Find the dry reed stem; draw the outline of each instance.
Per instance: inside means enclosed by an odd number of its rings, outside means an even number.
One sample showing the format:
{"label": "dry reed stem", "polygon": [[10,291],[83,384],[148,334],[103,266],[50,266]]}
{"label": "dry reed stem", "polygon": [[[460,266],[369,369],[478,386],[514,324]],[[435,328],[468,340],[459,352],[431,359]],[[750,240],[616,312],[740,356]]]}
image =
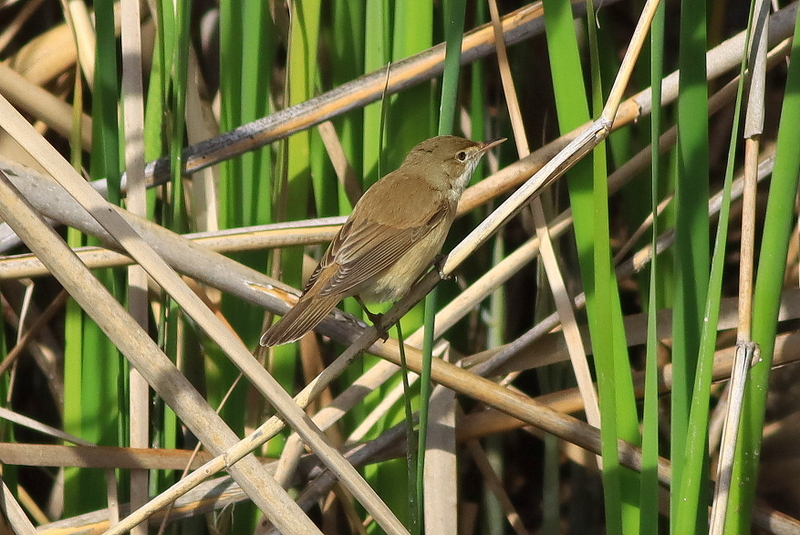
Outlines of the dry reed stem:
{"label": "dry reed stem", "polygon": [[19,504],[15,499],[11,491],[2,479],[0,479],[0,508],[11,527],[16,535],[37,535],[37,531]]}
{"label": "dry reed stem", "polygon": [[[172,521],[194,517],[206,513],[224,509],[234,504],[247,500],[249,498],[232,479],[226,476],[208,481],[189,492],[177,501],[169,513],[168,520]],[[39,535],[63,535],[70,533],[78,532],[84,535],[99,535],[107,532],[110,526],[107,520],[108,514],[106,510],[99,510],[53,522],[39,528]],[[167,517],[165,510],[154,514],[150,521],[151,525],[159,523]],[[119,508],[124,515],[130,511],[126,503]]]}
{"label": "dry reed stem", "polygon": [[[184,149],[182,156],[186,173],[190,173],[306,129],[349,111],[379,100],[385,92],[390,95],[440,75],[443,70],[445,46],[441,44],[392,64],[387,87],[385,68],[369,73],[310,100],[284,109],[274,114],[239,127],[223,135]],[[541,2],[535,2],[503,17],[503,31],[509,44],[518,42],[544,31]],[[491,24],[485,24],[465,34],[462,41],[461,64],[467,64],[494,51]],[[157,182],[164,181],[169,175],[169,163],[165,158],[148,164],[147,172]],[[573,10],[577,17],[586,11],[583,1],[577,0],[573,4]],[[606,0],[597,4],[608,5],[615,0]]]}
{"label": "dry reed stem", "polygon": [[[301,223],[307,226],[276,224],[243,227],[221,231],[211,231],[187,234],[182,237],[210,251],[225,253],[300,245],[314,245],[329,242],[340,228],[339,224],[315,225],[314,220],[305,220]],[[36,278],[51,274],[33,254],[28,254],[0,257],[0,279]],[[87,246],[73,249],[82,261],[91,269],[126,266],[135,263],[131,257],[115,250],[97,246]],[[345,217],[325,218],[337,222],[342,221]],[[35,172],[31,171],[32,179],[36,181]]]}
{"label": "dry reed stem", "polygon": [[432,397],[436,401],[430,405],[429,422],[427,432],[424,469],[424,515],[426,530],[431,533],[456,534],[458,526],[459,472],[455,432],[457,424],[457,404],[455,392],[447,390],[440,393],[435,391],[443,387],[436,385]]}
{"label": "dry reed stem", "polygon": [[[587,356],[583,349],[584,346],[572,306],[572,300],[567,290],[549,233],[543,205],[540,196],[535,196],[529,205],[539,243],[539,256],[543,265],[563,331],[575,377],[584,398],[587,420],[592,426],[599,427],[601,420],[598,398],[592,379]],[[506,102],[510,114],[519,160],[531,154],[507,55],[503,40],[496,1],[489,0],[489,7],[495,36],[498,61]]]}
{"label": "dry reed stem", "polygon": [[[210,408],[203,398],[160,350],[147,334],[130,321],[126,311],[92,275],[48,225],[41,220],[4,175],[0,172],[0,212],[39,257],[45,261],[64,287],[147,379],[150,384],[212,452],[219,452],[236,441],[236,436]],[[257,505],[280,522],[288,533],[315,532],[315,527],[280,488],[270,487],[271,478],[252,457],[231,468],[231,472]]]}
{"label": "dry reed stem", "polygon": [[[69,139],[72,132],[73,120],[73,110],[71,106],[41,87],[30,82],[5,64],[0,63],[0,92],[17,107],[36,118],[42,121],[62,136]],[[81,142],[84,150],[91,151],[91,120],[85,113],[81,118]]]}
{"label": "dry reed stem", "polygon": [[[141,14],[139,0],[121,0],[121,21],[122,80],[121,87],[122,110],[125,139],[125,165],[127,176],[127,189],[126,206],[131,213],[145,218],[147,213],[146,186],[144,176],[144,90],[142,66]],[[149,444],[150,418],[149,386],[137,369],[131,368],[129,372],[129,394],[128,399],[129,421],[129,443],[132,448],[147,448]],[[146,333],[149,328],[148,301],[148,275],[141,266],[133,265],[127,268],[128,300],[128,309],[132,317]],[[130,470],[130,502],[132,507],[138,507],[147,502],[149,495],[149,474],[147,470]],[[71,13],[81,15],[77,20],[87,21],[86,7],[81,0],[70,0]],[[95,42],[82,40],[80,33],[77,37],[79,53],[90,46],[93,53]],[[132,535],[147,535],[147,526],[138,526],[130,531]],[[118,516],[110,520],[115,524],[120,520]]]}
{"label": "dry reed stem", "polygon": [[[94,30],[94,25],[87,7],[83,0],[63,0],[67,8],[64,14],[67,22],[71,27],[74,38],[73,44],[76,48],[80,66],[90,90],[93,90],[95,66],[96,36]],[[138,8],[135,17],[128,24],[138,26]],[[129,12],[125,15],[133,16],[133,13]]]}
{"label": "dry reed stem", "polygon": [[196,469],[214,456],[207,452],[199,452],[194,460],[190,458],[194,452],[187,450],[155,449],[131,447],[117,447],[88,445],[70,446],[43,444],[0,443],[0,456],[5,464],[27,466],[101,468],[136,470],[182,470],[191,459],[191,469]]}

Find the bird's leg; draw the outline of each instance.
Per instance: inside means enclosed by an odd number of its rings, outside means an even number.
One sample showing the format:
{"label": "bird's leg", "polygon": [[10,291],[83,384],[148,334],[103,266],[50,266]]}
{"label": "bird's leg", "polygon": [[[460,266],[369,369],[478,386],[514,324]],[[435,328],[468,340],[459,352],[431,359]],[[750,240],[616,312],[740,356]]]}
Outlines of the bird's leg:
{"label": "bird's leg", "polygon": [[389,336],[387,329],[383,325],[383,314],[379,313],[372,313],[366,306],[362,299],[357,294],[354,297],[372,323],[380,338],[385,342],[387,341]]}

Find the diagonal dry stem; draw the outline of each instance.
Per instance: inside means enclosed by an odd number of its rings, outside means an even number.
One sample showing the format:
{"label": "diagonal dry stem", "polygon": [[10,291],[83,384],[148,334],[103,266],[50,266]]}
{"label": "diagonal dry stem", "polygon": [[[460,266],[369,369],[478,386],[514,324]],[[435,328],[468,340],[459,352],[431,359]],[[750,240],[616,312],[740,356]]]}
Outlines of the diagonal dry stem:
{"label": "diagonal dry stem", "polygon": [[[542,202],[540,196],[536,196],[529,204],[537,236],[539,240],[539,251],[551,290],[568,349],[575,376],[584,399],[588,423],[596,427],[600,427],[600,413],[597,392],[594,387],[588,361],[572,307],[572,301],[567,291],[566,285],[555,255],[555,250],[550,236]],[[499,15],[495,0],[490,0],[489,4],[495,35],[498,60],[504,91],[517,147],[518,156],[521,160],[531,154],[512,77],[505,46],[500,30]]]}
{"label": "diagonal dry stem", "polygon": [[[237,337],[225,327],[157,253],[141,237],[118,212],[75,172],[53,147],[40,138],[20,114],[4,99],[0,97],[0,124],[45,167],[48,171],[147,272],[181,307],[221,349],[301,436],[314,451],[323,458],[384,529],[391,533],[406,533],[405,527],[350,464],[346,462],[280,385],[252,356]],[[267,506],[264,511],[275,522],[275,511]],[[8,199],[17,193],[8,182]],[[283,518],[280,523],[285,525]]]}
{"label": "diagonal dry stem", "polygon": [[[442,73],[444,68],[445,47],[443,43],[392,64],[387,83],[387,68],[382,68],[344,84],[324,94],[248,124],[241,126],[230,132],[187,148],[183,152],[184,172],[190,174],[195,171],[257,148],[358,108],[379,100],[384,93],[391,95],[409,87],[434,78]],[[503,17],[503,30],[507,44],[512,44],[541,33],[544,28],[541,2],[533,2]],[[464,35],[460,59],[463,65],[492,53],[494,40],[490,24],[485,24]],[[169,175],[168,160],[162,159],[148,164],[147,172],[156,182],[163,182]],[[585,13],[585,3],[581,0],[573,0],[573,11],[576,17]],[[616,0],[603,0],[598,6],[611,4]]]}
{"label": "diagonal dry stem", "polygon": [[[149,511],[154,511],[190,488],[195,484],[215,471],[221,469],[227,464],[225,459],[217,459],[214,464],[209,465],[203,470],[196,472],[185,481],[179,483],[171,489],[171,492],[157,498],[155,502],[151,502]],[[236,451],[248,451],[262,444],[271,436],[279,430],[282,425],[276,420],[265,423],[256,433],[251,436],[254,440],[249,440],[247,444],[242,443],[242,447]],[[343,413],[343,409],[328,408],[323,410],[319,417],[323,413],[327,414],[331,412],[335,415],[339,415]],[[385,367],[388,371],[389,376],[397,368],[393,365],[387,363]],[[238,455],[231,452],[227,458],[227,462],[234,462]],[[364,386],[359,386],[355,384],[354,389],[370,390],[370,387]],[[351,357],[355,354],[352,351],[347,354],[342,355],[343,360]],[[328,421],[324,418],[317,420],[323,425],[327,425]],[[148,511],[143,511],[140,518],[143,519],[149,514]],[[305,399],[307,400],[313,398],[313,393]],[[302,406],[309,401],[304,402],[298,399]],[[318,387],[324,389],[324,383]],[[128,525],[124,523],[121,528]],[[322,421],[326,421],[326,424],[322,424]],[[337,417],[338,416],[334,416],[334,421]],[[307,392],[305,391],[300,397]],[[382,377],[379,382],[382,382]],[[354,401],[349,402],[354,404]]]}
{"label": "diagonal dry stem", "polygon": [[[120,350],[142,373],[151,385],[212,452],[220,452],[237,440],[236,436],[212,410],[200,395],[143,330],[130,321],[127,312],[77,258],[60,238],[33,210],[19,194],[4,174],[0,173],[0,212],[6,220],[53,272],[64,287],[115,343]],[[314,532],[314,525],[307,518],[263,470],[254,458],[250,457],[230,469],[232,474],[260,508],[282,525],[288,533]]]}

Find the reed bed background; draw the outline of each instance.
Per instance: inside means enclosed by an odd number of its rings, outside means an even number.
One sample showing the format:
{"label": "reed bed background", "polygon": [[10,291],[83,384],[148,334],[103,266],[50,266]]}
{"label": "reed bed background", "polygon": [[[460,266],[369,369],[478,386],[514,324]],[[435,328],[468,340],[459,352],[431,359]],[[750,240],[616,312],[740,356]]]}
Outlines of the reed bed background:
{"label": "reed bed background", "polygon": [[[424,533],[435,534],[566,533],[800,533],[797,370],[799,325],[797,191],[800,161],[800,45],[790,40],[800,22],[796,2],[594,0],[525,2],[434,0],[259,0],[108,2],[17,0],[0,6],[0,291],[3,306],[0,442],[5,530],[16,533]],[[393,329],[384,343],[353,301],[299,342],[266,350],[257,344],[263,329],[285,310],[363,190],[398,165],[411,147],[430,136],[450,133],[478,140],[509,138],[481,166],[461,201],[440,274],[434,269],[400,303],[383,305],[387,322],[402,319],[404,352]]]}

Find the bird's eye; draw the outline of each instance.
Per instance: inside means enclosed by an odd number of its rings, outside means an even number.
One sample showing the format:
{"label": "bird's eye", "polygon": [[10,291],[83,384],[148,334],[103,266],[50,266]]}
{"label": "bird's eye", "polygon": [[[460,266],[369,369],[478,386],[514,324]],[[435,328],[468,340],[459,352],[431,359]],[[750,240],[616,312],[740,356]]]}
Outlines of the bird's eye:
{"label": "bird's eye", "polygon": [[456,158],[459,162],[465,162],[467,159],[467,154],[465,151],[461,151],[457,153]]}

